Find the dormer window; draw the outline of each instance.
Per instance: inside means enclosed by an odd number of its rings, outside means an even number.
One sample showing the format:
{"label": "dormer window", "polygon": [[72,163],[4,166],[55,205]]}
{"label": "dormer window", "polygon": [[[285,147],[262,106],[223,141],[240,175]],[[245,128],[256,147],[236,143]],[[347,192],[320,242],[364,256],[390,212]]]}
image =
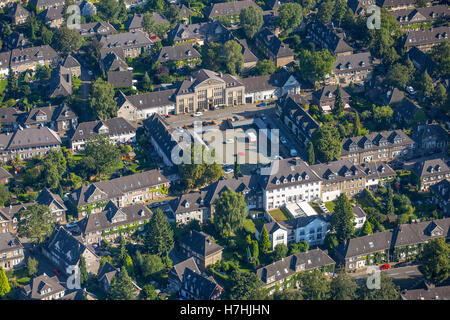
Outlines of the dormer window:
{"label": "dormer window", "polygon": [[283,183],[287,183],[289,181],[285,178],[283,181]]}
{"label": "dormer window", "polygon": [[185,206],[185,208],[189,208],[190,205],[189,202],[186,201]]}
{"label": "dormer window", "polygon": [[291,182],[295,182],[295,178],[293,176],[291,179]]}
{"label": "dormer window", "polygon": [[279,185],[280,184],[280,180],[278,178],[276,181],[276,185]]}

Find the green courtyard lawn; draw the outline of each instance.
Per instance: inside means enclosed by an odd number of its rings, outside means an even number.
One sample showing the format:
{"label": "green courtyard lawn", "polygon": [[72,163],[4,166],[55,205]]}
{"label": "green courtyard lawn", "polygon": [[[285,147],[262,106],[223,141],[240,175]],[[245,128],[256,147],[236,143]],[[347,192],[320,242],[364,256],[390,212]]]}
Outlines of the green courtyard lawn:
{"label": "green courtyard lawn", "polygon": [[335,205],[336,205],[334,201],[328,201],[330,202],[326,202],[324,203],[326,208],[331,212],[334,212]]}
{"label": "green courtyard lawn", "polygon": [[276,209],[269,211],[269,214],[277,221],[282,221],[290,219],[290,218],[286,212],[281,208],[277,208],[279,209]]}

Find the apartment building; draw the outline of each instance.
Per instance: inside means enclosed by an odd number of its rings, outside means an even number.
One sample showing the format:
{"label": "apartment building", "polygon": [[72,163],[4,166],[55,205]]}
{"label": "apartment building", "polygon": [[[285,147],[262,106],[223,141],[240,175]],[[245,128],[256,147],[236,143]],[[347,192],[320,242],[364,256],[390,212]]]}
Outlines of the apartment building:
{"label": "apartment building", "polygon": [[122,51],[124,57],[136,58],[143,52],[150,53],[152,47],[154,43],[151,39],[146,36],[143,32],[139,31],[122,33],[115,34],[103,35],[100,41],[102,45],[101,52],[101,56],[105,58],[106,54],[117,49]]}
{"label": "apartment building", "polygon": [[286,65],[294,61],[294,50],[290,49],[288,44],[286,44],[279,39],[272,31],[267,28],[264,28],[259,31],[255,37],[256,42],[266,55],[270,59],[274,61],[276,67],[281,67]]}
{"label": "apartment building", "polygon": [[57,59],[58,55],[55,50],[48,45],[41,45],[43,46],[27,47],[22,47],[11,50],[11,57],[9,65],[11,72],[20,73],[29,70],[35,70],[38,65],[42,66],[47,65],[52,65],[56,64]]}
{"label": "apartment building", "polygon": [[24,254],[24,249],[22,244],[16,235],[9,233],[0,233],[0,267],[7,271],[19,268],[23,266],[25,257]]}
{"label": "apartment building", "polygon": [[27,300],[58,300],[64,297],[66,289],[62,285],[58,280],[57,276],[50,277],[44,273],[42,275],[33,277],[29,284],[22,287],[21,292],[22,296]]}
{"label": "apartment building", "polygon": [[438,44],[447,40],[450,33],[450,27],[446,26],[432,28],[431,29],[415,30],[409,31],[405,37],[404,46],[407,51],[413,47],[416,47],[424,52],[428,52],[434,46]]}
{"label": "apartment building", "polygon": [[450,178],[449,158],[435,158],[418,162],[414,165],[412,169],[413,173],[417,176],[420,182],[420,190],[423,191],[429,190],[430,186],[434,185],[438,183],[443,180]]}
{"label": "apartment building", "polygon": [[180,251],[187,257],[193,257],[196,263],[201,270],[206,270],[207,267],[221,260],[222,256],[223,247],[217,244],[205,233],[192,230],[187,234],[182,237],[177,241]]}

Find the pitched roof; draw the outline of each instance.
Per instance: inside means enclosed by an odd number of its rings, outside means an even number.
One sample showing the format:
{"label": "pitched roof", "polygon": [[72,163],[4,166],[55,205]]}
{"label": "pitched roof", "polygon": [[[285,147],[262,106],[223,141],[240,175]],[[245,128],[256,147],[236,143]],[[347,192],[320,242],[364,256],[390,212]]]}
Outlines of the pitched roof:
{"label": "pitched roof", "polygon": [[186,234],[178,240],[181,244],[182,243],[201,256],[206,257],[210,255],[223,250],[223,247],[214,242],[208,235],[202,232],[200,232],[193,230]]}
{"label": "pitched roof", "polygon": [[133,86],[133,72],[128,70],[124,70],[126,71],[109,71],[107,74],[107,81],[115,87],[118,88],[130,87]]}
{"label": "pitched roof", "polygon": [[65,206],[63,201],[59,195],[57,194],[52,193],[48,188],[44,188],[41,192],[36,199],[36,202],[43,205],[49,206],[53,203],[56,203],[59,207],[59,208],[63,210],[67,210],[66,206]]}
{"label": "pitched roof", "polygon": [[192,44],[183,44],[185,45],[168,46],[162,47],[157,56],[156,61],[161,63],[169,61],[179,61],[187,59],[194,59],[201,58],[201,54],[196,50]]}
{"label": "pitched roof", "polygon": [[2,167],[0,167],[0,180],[12,178],[12,176],[7,170]]}
{"label": "pitched roof", "polygon": [[81,36],[86,37],[88,37],[98,35],[106,35],[111,34],[117,31],[108,21],[102,21],[100,22],[96,22],[81,24],[79,29],[78,30]]}
{"label": "pitched roof", "polygon": [[181,282],[186,269],[189,269],[194,272],[200,274],[200,271],[194,259],[194,257],[191,257],[177,264],[175,264],[172,268],[172,273],[176,275],[179,281]]}
{"label": "pitched roof", "polygon": [[246,39],[237,39],[237,40],[242,47],[242,52],[244,60],[244,63],[258,62],[258,59],[248,46]]}
{"label": "pitched roof", "polygon": [[442,172],[442,174],[450,173],[449,163],[449,159],[440,157],[436,158],[424,160],[417,163],[415,165],[412,170],[421,178],[436,175],[436,172]]}
{"label": "pitched roof", "polygon": [[401,298],[404,300],[450,300],[450,284],[445,286],[431,287],[428,286],[424,288],[408,290],[401,291]]}
{"label": "pitched roof", "polygon": [[353,52],[353,48],[345,42],[345,34],[337,31],[332,24],[325,24],[319,21],[320,20],[315,20],[310,24],[308,28],[308,32],[316,35],[320,35],[320,39],[325,44],[325,48],[335,55],[341,53]]}
{"label": "pitched roof", "polygon": [[260,8],[253,0],[241,0],[239,1],[227,2],[215,3],[211,4],[208,11],[208,15],[209,19],[221,16],[230,15],[239,15],[242,9],[250,7]]}
{"label": "pitched roof", "polygon": [[303,130],[307,135],[311,136],[315,130],[319,128],[319,124],[301,105],[306,102],[302,96],[291,95],[287,95],[281,102],[280,106],[286,116],[293,121],[295,125]]}
{"label": "pitched roof", "polygon": [[256,36],[265,46],[269,51],[271,51],[274,56],[278,58],[293,56],[294,54],[293,50],[289,48],[289,46],[280,40],[271,30],[267,28],[262,28]]}
{"label": "pitched roof", "polygon": [[428,21],[433,21],[439,19],[443,19],[450,16],[450,7],[443,5],[436,5],[438,6],[422,7],[418,8],[406,9],[397,10],[389,12],[399,23],[416,23]]}
{"label": "pitched roof", "polygon": [[222,289],[215,281],[212,277],[206,277],[199,274],[188,268],[184,272],[183,276],[182,287],[184,291],[188,292],[193,296],[194,296],[196,300],[210,300],[212,296],[217,290],[222,291]]}
{"label": "pitched roof", "polygon": [[395,170],[394,170],[386,163],[382,162],[372,161],[373,162],[363,163],[359,165],[363,171],[364,171],[367,176],[368,179],[372,178],[376,178],[378,179],[391,176],[395,176]]}
{"label": "pitched roof", "polygon": [[361,70],[372,69],[373,65],[373,59],[370,52],[361,52],[363,53],[358,53],[347,55],[337,57],[333,67],[333,72],[336,74],[352,72],[357,72]]}
{"label": "pitched roof", "polygon": [[[317,103],[321,105],[325,103],[329,103],[330,102],[334,103],[336,98],[338,87],[338,85],[328,85],[319,89],[313,93],[313,97],[316,102]],[[350,96],[345,89],[341,87],[340,90],[342,99],[344,102],[349,100]]]}
{"label": "pitched roof", "polygon": [[431,186],[430,185],[430,190],[433,194],[433,195],[438,197],[444,201],[448,203],[450,202],[450,180],[448,179],[444,179],[438,183]]}
{"label": "pitched roof", "polygon": [[436,220],[417,223],[407,224],[401,224],[395,231],[395,247],[400,247],[409,245],[413,245],[427,241],[434,238],[445,237],[449,235],[450,222],[450,218],[445,218]]}
{"label": "pitched roof", "polygon": [[393,130],[390,131],[373,132],[365,135],[352,137],[344,139],[342,142],[343,147],[341,155],[346,155],[355,151],[367,151],[376,150],[381,147],[388,146],[395,146],[399,145],[403,146],[410,145],[414,143],[412,139],[402,130]]}
{"label": "pitched roof", "polygon": [[7,145],[0,145],[0,150],[2,146],[3,148],[9,150],[19,148],[24,148],[41,146],[54,145],[54,144],[59,145],[61,144],[61,139],[57,133],[51,129],[47,127],[38,127],[36,128],[26,128],[18,130],[10,135],[4,134],[0,134],[0,141],[3,141],[7,142]]}
{"label": "pitched roof", "polygon": [[29,285],[24,286],[23,290],[27,298],[33,300],[42,300],[47,297],[56,293],[65,291],[65,288],[61,284],[56,276],[50,277],[45,273],[41,275],[33,277]]}
{"label": "pitched roof", "polygon": [[311,166],[311,170],[313,170],[320,178],[325,180],[342,181],[363,177],[365,178],[366,176],[365,172],[358,166],[354,165],[350,160],[344,159],[346,160],[338,160],[326,163],[317,164]]}
{"label": "pitched roof", "polygon": [[130,122],[125,119],[120,117],[112,118],[111,119],[90,121],[88,122],[83,122],[79,123],[71,138],[71,141],[74,141],[82,139],[87,139],[98,134],[104,134],[110,136],[128,134],[131,132],[136,132],[136,127]]}
{"label": "pitched roof", "polygon": [[41,46],[12,49],[11,54],[11,68],[13,68],[23,64],[29,64],[31,61],[52,60],[58,57],[58,55],[55,50],[48,45],[43,45]]}
{"label": "pitched roof", "polygon": [[0,233],[0,253],[8,252],[13,250],[22,249],[23,249],[23,246],[19,239],[16,235],[9,233]]}
{"label": "pitched roof", "polygon": [[116,53],[118,52],[113,51],[111,52],[110,52],[103,58],[102,62],[106,72],[113,71],[123,71],[128,70],[128,65],[123,58],[123,53],[121,54]]}
{"label": "pitched roof", "polygon": [[175,104],[174,95],[176,89],[168,89],[166,90],[162,90],[128,96],[125,97],[128,102],[129,102],[138,109],[143,110],[163,106],[171,105]]}
{"label": "pitched roof", "polygon": [[391,243],[393,235],[393,230],[388,230],[390,231],[378,232],[371,235],[350,239],[344,244],[339,245],[339,250],[343,255],[346,258],[357,256],[363,256],[372,253],[384,250],[387,250],[391,248]]}
{"label": "pitched roof", "polygon": [[67,68],[81,67],[81,66],[77,59],[75,58],[70,54],[64,59],[64,61],[62,65]]}
{"label": "pitched roof", "polygon": [[450,27],[443,27],[439,27],[430,29],[416,30],[409,31],[405,39],[404,46],[408,48],[413,46],[417,46],[430,45],[437,44],[444,41],[446,38],[447,40],[450,33]]}
{"label": "pitched roof", "polygon": [[216,21],[209,21],[209,22],[190,24],[179,23],[174,29],[171,34],[171,37],[174,42],[186,41],[198,39],[202,40],[213,41],[224,41],[231,40],[232,35],[220,22]]}

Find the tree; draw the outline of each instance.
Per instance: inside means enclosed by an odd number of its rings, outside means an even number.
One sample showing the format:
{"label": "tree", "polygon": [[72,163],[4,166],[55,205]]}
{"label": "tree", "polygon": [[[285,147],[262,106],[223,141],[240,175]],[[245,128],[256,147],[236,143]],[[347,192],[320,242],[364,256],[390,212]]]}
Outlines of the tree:
{"label": "tree", "polygon": [[330,286],[330,282],[324,274],[319,269],[315,269],[311,272],[304,272],[300,274],[299,279],[300,284],[304,300],[327,300],[329,296]]}
{"label": "tree", "polygon": [[247,38],[253,38],[258,32],[261,28],[263,24],[263,18],[261,9],[251,6],[241,10],[239,17],[240,25],[244,32]]}
{"label": "tree", "polygon": [[447,99],[447,93],[445,87],[440,83],[436,85],[433,91],[431,99],[432,103],[432,106],[436,108],[442,108],[444,105]]}
{"label": "tree", "polygon": [[32,239],[39,243],[43,241],[46,237],[50,235],[53,229],[53,217],[48,206],[38,204],[34,204],[26,209],[19,212],[18,215],[18,232],[20,236]]}
{"label": "tree", "polygon": [[7,187],[3,184],[1,184],[0,187],[0,206],[4,207],[7,202],[9,202],[10,198],[10,193]]}
{"label": "tree", "polygon": [[393,200],[394,198],[394,194],[391,186],[389,184],[387,188],[386,199],[386,212],[389,216],[390,215],[394,214],[394,209],[395,211]]}
{"label": "tree", "polygon": [[79,32],[75,29],[70,29],[64,25],[56,29],[52,38],[54,47],[57,50],[64,53],[70,53],[78,50],[81,46],[83,40]]}
{"label": "tree", "polygon": [[311,141],[309,141],[308,144],[307,152],[308,156],[308,164],[310,165],[314,165],[315,163],[315,158],[314,147]]}
{"label": "tree", "polygon": [[87,283],[88,279],[88,275],[87,270],[85,258],[82,255],[80,258],[79,266],[80,278],[80,282],[81,286],[83,286]]}
{"label": "tree", "polygon": [[372,226],[370,222],[368,220],[364,223],[363,227],[361,231],[361,235],[369,235],[373,234]]}
{"label": "tree", "polygon": [[400,63],[397,63],[393,65],[393,66],[388,72],[385,79],[385,82],[389,85],[396,87],[400,89],[404,89],[409,83],[411,81],[412,73],[411,75],[411,70],[406,66]]}
{"label": "tree", "polygon": [[127,254],[126,256],[124,265],[127,270],[128,274],[131,276],[133,276],[135,274],[134,269],[134,265],[130,255]]}
{"label": "tree", "polygon": [[109,290],[108,299],[111,300],[136,300],[135,288],[132,282],[131,278],[128,274],[126,268],[122,268],[116,275],[113,279]]}
{"label": "tree", "polygon": [[174,243],[173,232],[170,226],[166,216],[163,211],[159,208],[157,208],[150,220],[147,226],[147,234],[145,238],[144,244],[146,249],[149,253],[154,254],[160,256],[166,256],[173,249]]}
{"label": "tree", "polygon": [[142,269],[142,273],[144,277],[148,277],[158,273],[163,270],[165,266],[164,265],[161,259],[158,255],[146,255],[144,259]]}
{"label": "tree", "polygon": [[209,42],[202,47],[202,65],[204,68],[216,71],[220,70],[221,67],[223,63],[222,53],[222,49],[223,49],[221,44],[216,42]]}
{"label": "tree", "polygon": [[85,155],[83,162],[86,168],[92,172],[97,175],[102,174],[109,173],[115,170],[121,163],[121,155],[119,150],[116,146],[112,144],[108,137],[101,135],[95,135],[87,140],[84,151]]}
{"label": "tree", "polygon": [[419,267],[421,272],[424,274],[425,278],[431,281],[436,284],[440,284],[448,278],[450,273],[450,250],[449,245],[445,243],[445,238],[440,238],[438,239],[434,239],[430,241],[424,245],[420,256],[421,266]]}
{"label": "tree", "polygon": [[344,112],[344,104],[342,98],[341,88],[342,87],[338,86],[336,92],[334,109],[334,113],[339,116]]}
{"label": "tree", "polygon": [[297,290],[286,290],[286,289],[282,291],[276,290],[276,291],[273,295],[273,299],[276,300],[292,300],[290,301],[297,300],[303,300],[303,296],[301,291]]}
{"label": "tree", "polygon": [[66,171],[67,167],[66,160],[62,152],[60,151],[51,150],[48,154],[46,158],[42,161],[43,167],[42,173],[43,181],[45,186],[51,189],[57,189],[60,185],[61,180],[63,175]]}
{"label": "tree", "polygon": [[334,21],[338,22],[339,27],[346,13],[347,9],[347,0],[336,0],[335,4],[334,5],[334,10],[333,17]]}
{"label": "tree", "polygon": [[268,252],[271,248],[271,244],[269,239],[268,232],[265,226],[263,226],[260,239],[260,245],[261,251],[265,254],[269,253]]}
{"label": "tree", "polygon": [[302,252],[307,252],[309,248],[309,247],[308,243],[304,240],[303,240],[298,243],[291,243],[289,247],[289,255],[290,255]]}
{"label": "tree", "polygon": [[224,45],[223,49],[225,57],[225,64],[228,72],[234,75],[239,74],[241,71],[243,66],[244,60],[242,52],[242,47],[237,41],[233,40],[228,40]]}
{"label": "tree", "polygon": [[287,246],[284,244],[277,244],[274,249],[273,255],[274,253],[274,258],[275,260],[279,260],[287,256],[288,250]]}
{"label": "tree", "polygon": [[123,0],[118,1],[116,0],[100,0],[96,5],[98,9],[98,14],[100,18],[104,21],[110,21],[116,24],[121,24],[127,19],[126,8]]}
{"label": "tree", "polygon": [[143,17],[143,21],[142,24],[145,31],[151,34],[156,34],[159,38],[163,38],[164,36],[170,28],[170,24],[166,22],[156,23],[153,17],[153,12],[146,12]]}
{"label": "tree", "polygon": [[390,123],[392,119],[393,114],[393,110],[391,107],[387,106],[378,106],[380,107],[375,107],[373,113],[373,118],[376,122],[384,127],[388,126]]}
{"label": "tree", "polygon": [[158,296],[158,294],[153,286],[154,285],[149,284],[144,286],[143,287],[142,294],[142,298],[145,300],[155,300]]}
{"label": "tree", "polygon": [[303,17],[302,8],[300,4],[294,2],[292,3],[284,3],[279,10],[278,25],[285,30],[294,28],[299,25],[302,21]]}
{"label": "tree", "polygon": [[358,284],[344,271],[340,271],[335,278],[333,278],[330,284],[330,300],[356,300],[357,296],[357,290]]}
{"label": "tree", "polygon": [[319,80],[325,77],[326,75],[331,73],[334,64],[336,59],[327,49],[323,49],[319,51],[312,52],[304,49],[300,51],[299,58],[300,69],[299,70],[302,78],[306,80],[310,79],[314,82]]}
{"label": "tree", "polygon": [[235,178],[239,178],[241,176],[241,172],[240,163],[238,162],[238,158],[236,155],[234,166],[234,176]]}
{"label": "tree", "polygon": [[327,24],[331,22],[334,12],[334,3],[331,1],[325,1],[321,3],[321,4],[318,11],[317,17],[322,23]]}
{"label": "tree", "polygon": [[434,70],[434,77],[448,77],[450,73],[450,43],[446,38],[445,40],[431,49],[430,55],[433,60],[437,66]]}
{"label": "tree", "polygon": [[172,4],[171,4],[165,12],[165,16],[170,22],[173,25],[179,22],[182,18],[182,13],[180,7],[176,5]]}
{"label": "tree", "polygon": [[258,61],[255,67],[255,71],[256,75],[267,75],[275,73],[276,69],[276,67],[273,61],[274,60],[264,59]]}
{"label": "tree", "polygon": [[347,240],[351,238],[354,233],[354,227],[353,223],[354,219],[354,216],[351,205],[345,193],[341,193],[341,195],[337,199],[335,208],[333,213],[330,219],[330,228],[336,233],[336,237],[339,243],[342,243]]}
{"label": "tree", "polygon": [[225,190],[216,201],[215,205],[214,224],[218,232],[220,232],[223,237],[229,237],[234,232],[241,229],[246,218],[248,214],[247,207],[243,194],[235,192],[231,190]]}
{"label": "tree", "polygon": [[116,101],[114,99],[114,87],[108,82],[100,78],[99,78],[93,83],[91,93],[89,99],[89,103],[93,114],[103,120],[111,118],[116,117],[118,108]]}
{"label": "tree", "polygon": [[329,125],[323,125],[313,132],[311,141],[314,146],[316,159],[322,162],[328,162],[340,157],[341,149],[342,147],[339,132],[337,128],[333,126]]}
{"label": "tree", "polygon": [[252,246],[252,256],[254,263],[255,266],[259,264],[259,245],[257,241],[255,240],[254,240],[251,242]]}
{"label": "tree", "polygon": [[419,86],[420,90],[425,97],[429,97],[432,95],[433,91],[433,81],[432,79],[426,70],[425,71],[425,72],[420,75],[420,77]]}
{"label": "tree", "polygon": [[35,259],[29,256],[27,260],[27,272],[30,277],[34,275],[38,272],[38,261]]}
{"label": "tree", "polygon": [[151,91],[152,85],[151,79],[150,78],[147,72],[145,72],[143,79],[142,88],[146,91]]}
{"label": "tree", "polygon": [[258,278],[256,274],[252,272],[241,272],[235,269],[231,274],[229,278],[230,282],[230,288],[228,294],[230,300],[253,300],[257,299],[260,294],[260,289],[262,286],[262,281]]}
{"label": "tree", "polygon": [[11,289],[9,284],[7,276],[3,268],[3,267],[0,266],[0,297],[3,297],[10,292]]}
{"label": "tree", "polygon": [[[358,294],[361,300],[398,300],[399,296],[399,291],[397,286],[393,283],[392,279],[388,277],[384,272],[379,273],[380,277],[380,289],[369,289],[367,285],[363,285],[359,287]],[[366,284],[367,282],[367,277],[363,283]]]}

